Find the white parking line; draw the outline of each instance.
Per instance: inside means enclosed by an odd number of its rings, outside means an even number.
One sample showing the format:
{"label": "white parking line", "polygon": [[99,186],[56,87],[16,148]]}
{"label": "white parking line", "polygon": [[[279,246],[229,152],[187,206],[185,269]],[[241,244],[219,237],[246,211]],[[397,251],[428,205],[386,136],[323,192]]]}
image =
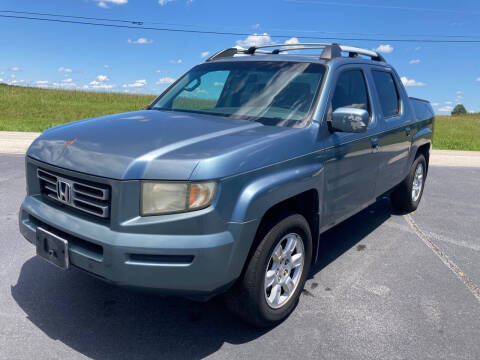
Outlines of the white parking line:
{"label": "white parking line", "polygon": [[[449,243],[458,246],[470,249],[476,251],[480,251],[480,245],[471,244],[466,241],[462,240],[457,240],[447,236],[428,231],[422,231],[426,236],[438,241]],[[391,222],[385,222],[385,224],[383,225],[393,228],[397,230],[404,231],[411,233],[415,233],[415,231],[408,225],[401,224],[389,221]],[[462,236],[467,237],[466,234]]]}
{"label": "white parking line", "polygon": [[462,247],[467,248],[474,251],[480,251],[480,245],[471,244],[466,241],[462,240],[456,240],[446,236],[434,233],[434,232],[425,231],[424,233],[429,237],[439,241],[445,242],[458,246]]}
{"label": "white parking line", "polygon": [[453,261],[449,259],[447,255],[423,232],[413,219],[410,214],[406,214],[408,215],[404,215],[405,220],[416,234],[440,259],[464,284],[476,298],[480,302],[480,290],[479,286],[472,281]]}

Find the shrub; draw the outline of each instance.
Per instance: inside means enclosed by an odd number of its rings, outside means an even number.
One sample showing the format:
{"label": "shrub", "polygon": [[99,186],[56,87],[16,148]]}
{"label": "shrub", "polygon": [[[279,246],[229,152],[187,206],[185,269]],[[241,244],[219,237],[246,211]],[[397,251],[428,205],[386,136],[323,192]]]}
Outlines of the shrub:
{"label": "shrub", "polygon": [[452,112],[451,111],[451,115],[462,115],[467,114],[467,112],[465,108],[462,104],[457,104],[454,108]]}

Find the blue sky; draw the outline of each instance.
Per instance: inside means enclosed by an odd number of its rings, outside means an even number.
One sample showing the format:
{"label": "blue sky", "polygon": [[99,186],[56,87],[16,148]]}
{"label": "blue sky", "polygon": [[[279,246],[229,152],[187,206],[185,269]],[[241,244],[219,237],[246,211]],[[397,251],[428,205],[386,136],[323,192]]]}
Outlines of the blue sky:
{"label": "blue sky", "polygon": [[395,67],[406,84],[409,95],[430,100],[439,114],[446,114],[457,103],[463,103],[469,111],[480,112],[480,43],[421,43],[386,41],[397,39],[423,39],[480,40],[480,28],[478,24],[480,4],[477,0],[425,0],[421,2],[409,0],[262,0],[251,1],[201,0],[2,0],[0,10],[12,10],[143,21],[145,26],[242,33],[267,34],[261,37],[162,32],[143,29],[123,29],[0,18],[0,80],[11,84],[82,89],[94,91],[134,92],[158,94],[176,78],[217,50],[237,45],[247,47],[255,43],[284,42],[286,38],[276,39],[272,35],[278,34],[296,37],[302,41],[302,35],[306,36],[383,39],[381,41],[337,40],[343,44],[382,50],[385,58]]}

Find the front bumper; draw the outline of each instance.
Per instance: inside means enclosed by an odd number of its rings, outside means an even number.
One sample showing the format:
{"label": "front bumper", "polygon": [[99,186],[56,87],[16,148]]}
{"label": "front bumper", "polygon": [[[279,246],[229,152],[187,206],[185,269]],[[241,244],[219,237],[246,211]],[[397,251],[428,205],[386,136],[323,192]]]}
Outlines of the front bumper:
{"label": "front bumper", "polygon": [[226,289],[240,274],[257,227],[257,221],[242,223],[228,223],[221,232],[203,233],[199,230],[200,235],[191,235],[192,229],[187,229],[186,235],[176,234],[165,235],[148,233],[132,233],[113,230],[109,226],[78,217],[46,203],[39,196],[27,196],[20,209],[19,218],[20,231],[27,240],[35,245],[36,240],[36,227],[41,226],[46,228],[69,241],[69,255],[71,265],[80,268],[97,277],[124,286],[154,290],[161,293],[188,296],[208,296]]}

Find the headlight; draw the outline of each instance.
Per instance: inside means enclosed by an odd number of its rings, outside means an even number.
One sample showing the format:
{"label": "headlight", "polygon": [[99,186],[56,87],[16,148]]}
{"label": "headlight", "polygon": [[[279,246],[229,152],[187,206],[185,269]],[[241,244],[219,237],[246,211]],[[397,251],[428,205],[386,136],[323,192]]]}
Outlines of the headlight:
{"label": "headlight", "polygon": [[216,182],[203,182],[193,183],[144,181],[143,180],[141,192],[141,215],[143,216],[190,211],[204,208],[210,205],[214,197],[217,185]]}

